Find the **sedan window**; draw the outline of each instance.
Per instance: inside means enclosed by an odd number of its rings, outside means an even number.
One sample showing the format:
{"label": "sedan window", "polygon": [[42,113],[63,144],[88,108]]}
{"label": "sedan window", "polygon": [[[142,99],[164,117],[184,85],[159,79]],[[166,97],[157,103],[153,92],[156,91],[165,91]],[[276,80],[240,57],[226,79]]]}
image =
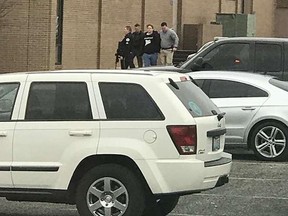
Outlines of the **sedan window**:
{"label": "sedan window", "polygon": [[269,81],[269,83],[283,90],[288,92],[288,83],[287,81],[283,81],[273,78],[272,77]]}
{"label": "sedan window", "polygon": [[211,98],[229,98],[250,97],[268,97],[268,93],[264,91],[263,90],[251,85],[239,82],[226,80],[210,80],[210,87],[208,92],[208,96]]}

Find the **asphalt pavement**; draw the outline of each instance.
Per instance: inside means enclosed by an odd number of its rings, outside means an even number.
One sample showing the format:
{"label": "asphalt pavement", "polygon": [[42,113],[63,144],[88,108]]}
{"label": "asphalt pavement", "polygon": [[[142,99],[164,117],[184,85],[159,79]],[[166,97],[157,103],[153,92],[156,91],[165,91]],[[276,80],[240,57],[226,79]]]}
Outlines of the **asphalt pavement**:
{"label": "asphalt pavement", "polygon": [[[181,197],[177,206],[173,212],[168,216],[216,216],[220,215],[259,216],[288,216],[288,162],[262,162],[257,160],[251,152],[235,150],[227,150],[233,153],[233,163],[230,178],[230,182],[224,186],[197,194]],[[3,198],[0,198],[0,216],[79,216],[74,205],[69,205],[42,203],[20,202],[13,202],[7,201]]]}
{"label": "asphalt pavement", "polygon": [[215,216],[219,215],[260,216],[288,216],[288,162],[262,162],[257,160],[251,151],[246,151],[242,149],[233,149],[229,151],[233,154],[233,161],[232,170],[230,176],[230,182],[224,186],[197,194],[184,197],[181,198],[179,203],[173,212],[169,216]]}

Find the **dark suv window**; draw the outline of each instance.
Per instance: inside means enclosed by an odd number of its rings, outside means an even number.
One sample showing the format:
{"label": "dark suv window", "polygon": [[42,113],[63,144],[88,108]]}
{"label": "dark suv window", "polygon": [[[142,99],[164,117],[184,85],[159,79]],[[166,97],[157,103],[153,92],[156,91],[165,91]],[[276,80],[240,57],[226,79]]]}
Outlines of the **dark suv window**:
{"label": "dark suv window", "polygon": [[207,54],[203,57],[204,63],[203,68],[209,70],[229,70],[248,71],[250,63],[249,56],[250,45],[249,44],[241,43],[233,43],[229,44],[224,44],[220,45],[212,50]]}
{"label": "dark suv window", "polygon": [[216,106],[203,92],[200,88],[195,85],[190,81],[187,81],[183,82],[177,82],[173,85],[174,84],[167,84],[170,88],[183,104],[193,117],[197,117],[210,116],[214,115],[214,111],[218,113],[220,113],[220,112]]}
{"label": "dark suv window", "polygon": [[281,62],[282,61],[281,46],[276,44],[256,44],[255,57],[255,70],[258,72],[277,72],[281,71],[282,67]]}
{"label": "dark suv window", "polygon": [[10,120],[11,118],[12,112],[16,97],[19,86],[19,84],[15,83],[1,83],[0,86],[0,121],[5,120],[3,121]]}
{"label": "dark suv window", "polygon": [[121,83],[99,83],[99,86],[104,106],[107,119],[112,120],[164,120],[164,117],[157,105],[143,87],[137,84]]}
{"label": "dark suv window", "polygon": [[210,80],[210,85],[209,89],[203,89],[206,94],[211,98],[230,98],[249,97],[268,97],[268,93],[256,87],[246,84],[234,81],[220,80]]}
{"label": "dark suv window", "polygon": [[89,98],[86,83],[80,83],[76,82],[70,83],[64,83],[60,82],[54,83],[35,83],[37,82],[31,84],[27,105],[25,119],[28,120],[87,120],[92,119],[92,116]]}

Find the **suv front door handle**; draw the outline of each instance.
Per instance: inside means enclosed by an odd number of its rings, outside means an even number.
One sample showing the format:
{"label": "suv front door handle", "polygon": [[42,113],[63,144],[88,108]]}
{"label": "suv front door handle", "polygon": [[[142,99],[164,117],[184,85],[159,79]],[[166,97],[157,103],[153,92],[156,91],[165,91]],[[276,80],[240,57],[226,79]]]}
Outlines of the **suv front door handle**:
{"label": "suv front door handle", "polygon": [[243,107],[242,110],[245,111],[252,111],[256,109],[255,107]]}
{"label": "suv front door handle", "polygon": [[92,131],[88,130],[80,130],[78,131],[69,131],[69,135],[72,136],[82,137],[83,136],[92,136]]}

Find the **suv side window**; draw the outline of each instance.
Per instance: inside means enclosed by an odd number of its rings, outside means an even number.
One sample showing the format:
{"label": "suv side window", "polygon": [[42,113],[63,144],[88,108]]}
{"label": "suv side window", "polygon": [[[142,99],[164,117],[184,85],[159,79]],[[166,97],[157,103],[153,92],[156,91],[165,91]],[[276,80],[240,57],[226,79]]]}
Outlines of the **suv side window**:
{"label": "suv side window", "polygon": [[256,72],[277,72],[281,71],[282,67],[282,55],[281,46],[276,44],[258,44],[260,43],[256,44],[255,53],[255,68]]}
{"label": "suv side window", "polygon": [[87,86],[86,83],[78,82],[69,83],[59,82],[54,83],[52,82],[45,83],[43,82],[35,82],[31,84],[27,105],[25,119],[28,120],[88,120],[92,119],[92,115]]}
{"label": "suv side window", "polygon": [[230,98],[249,97],[268,97],[268,93],[256,87],[247,84],[234,81],[222,80],[210,80],[210,87],[208,91],[209,92],[204,92],[211,98]]}
{"label": "suv side window", "polygon": [[16,97],[18,91],[19,85],[18,83],[1,83],[0,86],[0,121],[6,121],[11,119],[13,109]]}
{"label": "suv side window", "polygon": [[247,43],[229,43],[231,44],[226,43],[228,44],[223,44],[216,47],[203,57],[204,62],[203,67],[204,69],[213,70],[230,70],[247,71],[249,70],[250,62],[250,45]]}
{"label": "suv side window", "polygon": [[99,86],[103,102],[107,119],[112,120],[164,120],[164,117],[157,105],[143,87],[137,84],[121,83],[103,83],[99,83]]}

